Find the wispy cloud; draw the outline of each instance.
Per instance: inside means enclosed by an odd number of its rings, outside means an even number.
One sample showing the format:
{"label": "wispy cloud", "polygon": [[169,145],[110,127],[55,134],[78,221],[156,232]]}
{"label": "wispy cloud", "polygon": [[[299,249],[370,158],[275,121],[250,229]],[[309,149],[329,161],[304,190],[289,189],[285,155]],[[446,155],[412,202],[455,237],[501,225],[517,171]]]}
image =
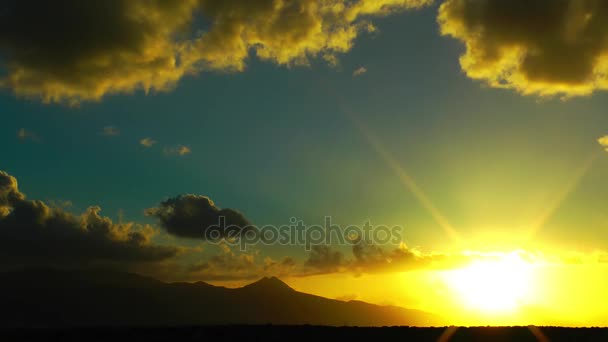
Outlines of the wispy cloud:
{"label": "wispy cloud", "polygon": [[366,73],[367,73],[367,68],[362,66],[353,71],[352,75],[353,77],[357,77],[362,75]]}
{"label": "wispy cloud", "polygon": [[178,146],[166,147],[163,150],[164,154],[167,155],[172,156],[170,155],[184,156],[190,154],[191,154],[192,151],[190,147],[183,145],[176,145]]}
{"label": "wispy cloud", "polygon": [[149,148],[156,144],[158,142],[149,137],[147,137],[142,139],[139,142],[140,145],[144,147]]}
{"label": "wispy cloud", "polygon": [[17,131],[17,138],[22,141],[28,141],[39,142],[40,140],[38,136],[33,132],[29,131],[24,128],[22,128]]}
{"label": "wispy cloud", "polygon": [[116,136],[120,135],[120,131],[117,127],[113,126],[105,126],[102,130],[100,134],[104,136]]}

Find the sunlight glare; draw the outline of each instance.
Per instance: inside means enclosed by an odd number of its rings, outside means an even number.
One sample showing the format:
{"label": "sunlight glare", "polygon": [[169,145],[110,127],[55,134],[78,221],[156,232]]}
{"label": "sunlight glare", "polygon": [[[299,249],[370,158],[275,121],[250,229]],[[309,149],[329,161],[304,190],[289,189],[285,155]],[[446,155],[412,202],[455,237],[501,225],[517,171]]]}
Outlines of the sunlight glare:
{"label": "sunlight glare", "polygon": [[487,313],[506,314],[515,312],[523,304],[527,302],[532,292],[532,266],[524,261],[518,253],[514,252],[487,260],[476,261],[464,268],[447,272],[447,284],[452,289],[463,305],[470,309]]}

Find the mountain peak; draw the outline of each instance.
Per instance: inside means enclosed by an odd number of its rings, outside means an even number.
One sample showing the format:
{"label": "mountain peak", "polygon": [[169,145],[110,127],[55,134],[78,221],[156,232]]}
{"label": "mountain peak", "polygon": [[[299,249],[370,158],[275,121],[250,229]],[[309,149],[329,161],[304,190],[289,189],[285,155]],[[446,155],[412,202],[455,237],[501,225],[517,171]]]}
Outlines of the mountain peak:
{"label": "mountain peak", "polygon": [[259,289],[277,291],[283,291],[287,290],[294,291],[291,287],[276,277],[264,277],[257,281],[248,285],[247,285],[242,288],[251,289]]}

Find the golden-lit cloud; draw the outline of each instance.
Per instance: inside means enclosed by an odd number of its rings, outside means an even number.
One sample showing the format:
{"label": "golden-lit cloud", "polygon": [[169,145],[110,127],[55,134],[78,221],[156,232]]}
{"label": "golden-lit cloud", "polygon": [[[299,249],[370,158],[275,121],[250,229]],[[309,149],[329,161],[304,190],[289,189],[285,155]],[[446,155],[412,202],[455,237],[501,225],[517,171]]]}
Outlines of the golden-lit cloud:
{"label": "golden-lit cloud", "polygon": [[601,137],[598,139],[598,143],[607,151],[608,151],[608,135],[606,136]]}
{"label": "golden-lit cloud", "polygon": [[375,30],[368,19],[373,16],[386,15],[399,10],[419,8],[432,2],[428,0],[394,0],[328,1],[306,0],[279,1],[221,0],[201,0],[202,15],[212,21],[211,28],[194,44],[198,52],[197,57],[209,67],[215,69],[244,70],[246,58],[251,50],[260,59],[269,60],[281,65],[308,65],[311,58],[320,57],[332,64],[336,63],[338,54],[348,52],[353,45],[355,39],[361,32]]}
{"label": "golden-lit cloud", "polygon": [[158,142],[149,137],[147,137],[142,139],[139,142],[140,145],[146,148],[150,148],[151,147],[157,143]]}
{"label": "golden-lit cloud", "polygon": [[86,100],[100,100],[105,94],[131,92],[136,89],[148,91],[152,89],[162,90],[169,88],[185,73],[178,60],[183,44],[173,39],[190,25],[193,12],[197,5],[195,0],[176,1],[146,0],[110,0],[95,4],[76,0],[58,0],[41,2],[33,0],[12,0],[4,3],[0,19],[0,50],[3,56],[2,63],[8,74],[0,80],[0,85],[13,91],[16,95],[40,99],[45,102],[67,102],[73,104]]}
{"label": "golden-lit cloud", "polygon": [[178,146],[177,149],[177,154],[180,154],[178,155],[183,156],[191,153],[192,152],[190,148],[191,147],[185,146]]}
{"label": "golden-lit cloud", "polygon": [[308,65],[312,58],[321,58],[331,64],[336,64],[338,55],[349,51],[360,33],[374,30],[371,19],[398,11],[422,7],[432,0],[361,0],[357,1],[337,0],[326,1],[308,0],[194,0],[174,1],[152,0],[107,0],[101,4],[70,0],[58,0],[43,2],[31,0],[8,0],[0,14],[0,66],[7,71],[0,81],[0,87],[10,89],[18,96],[40,99],[45,102],[58,102],[76,105],[81,102],[99,100],[108,94],[170,90],[183,76],[207,70],[242,71],[250,54],[281,65]]}
{"label": "golden-lit cloud", "polygon": [[0,171],[0,207],[8,207],[13,205],[13,204],[23,200],[25,198],[24,194],[19,191],[18,187],[18,183],[16,178],[6,173],[7,172]]}
{"label": "golden-lit cloud", "polygon": [[513,89],[524,95],[553,96],[568,97],[586,95],[608,88],[608,28],[605,24],[608,17],[608,6],[602,0],[511,0],[507,1],[485,0],[446,0],[440,7],[438,19],[442,35],[450,36],[464,42],[466,50],[460,59],[461,66],[468,77],[482,81],[492,87]]}
{"label": "golden-lit cloud", "polygon": [[176,145],[178,146],[166,147],[163,150],[164,154],[168,156],[184,156],[192,153],[192,151],[190,147],[183,145]]}

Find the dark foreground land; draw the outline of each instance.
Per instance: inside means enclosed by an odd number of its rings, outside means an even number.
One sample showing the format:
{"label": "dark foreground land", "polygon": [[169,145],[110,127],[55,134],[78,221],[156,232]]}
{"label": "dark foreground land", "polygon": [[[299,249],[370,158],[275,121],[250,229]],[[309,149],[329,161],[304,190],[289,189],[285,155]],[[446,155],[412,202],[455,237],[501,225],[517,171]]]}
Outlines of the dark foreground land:
{"label": "dark foreground land", "polygon": [[512,327],[439,328],[388,327],[376,328],[300,326],[266,326],[233,326],[154,328],[87,328],[65,329],[16,329],[0,330],[0,341],[198,341],[308,341],[312,342],[323,341],[368,341],[372,342],[387,341],[451,341],[455,342],[468,341],[533,341],[550,342],[571,341],[581,342],[588,341],[608,341],[608,328]]}

